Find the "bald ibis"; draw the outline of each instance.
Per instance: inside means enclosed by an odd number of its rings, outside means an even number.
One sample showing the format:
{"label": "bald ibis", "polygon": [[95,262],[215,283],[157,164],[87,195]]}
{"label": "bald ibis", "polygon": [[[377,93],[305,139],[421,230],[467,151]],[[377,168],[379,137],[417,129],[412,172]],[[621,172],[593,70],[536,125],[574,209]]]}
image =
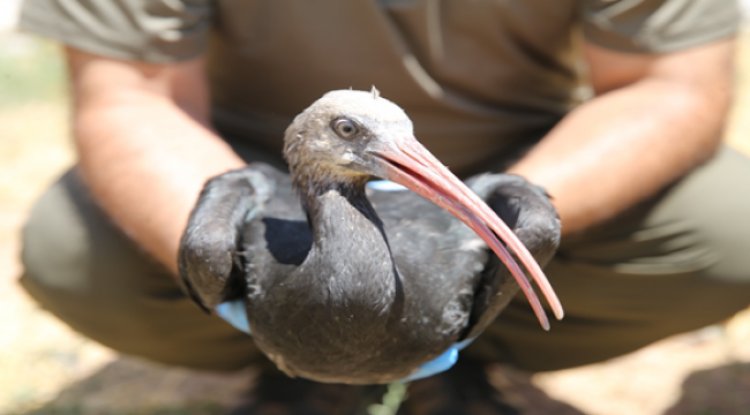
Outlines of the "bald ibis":
{"label": "bald ibis", "polygon": [[[207,311],[227,300],[243,298],[256,345],[285,373],[319,381],[356,384],[385,383],[405,377],[455,343],[478,336],[521,287],[543,328],[550,328],[546,314],[526,274],[534,281],[557,318],[562,318],[562,307],[535,259],[523,245],[529,245],[540,263],[548,261],[556,249],[559,238],[559,220],[544,191],[517,176],[484,174],[470,180],[470,190],[415,139],[411,121],[400,107],[373,92],[342,90],[327,93],[295,118],[285,133],[284,150],[290,176],[260,162],[213,178],[205,186],[184,233],[179,258],[182,282],[193,299]],[[369,189],[366,185],[372,176],[390,180],[413,190],[388,192]],[[485,201],[512,223],[522,243]]]}

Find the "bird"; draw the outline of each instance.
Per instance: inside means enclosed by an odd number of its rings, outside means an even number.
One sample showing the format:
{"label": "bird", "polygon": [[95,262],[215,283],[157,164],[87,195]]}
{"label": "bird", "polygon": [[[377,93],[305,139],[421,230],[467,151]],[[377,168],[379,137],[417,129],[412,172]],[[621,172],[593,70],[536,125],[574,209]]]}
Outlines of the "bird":
{"label": "bird", "polygon": [[[205,185],[192,212],[181,241],[178,259],[182,284],[189,296],[206,312],[229,300],[242,299],[256,346],[287,375],[328,383],[379,384],[402,379],[455,343],[477,337],[519,291],[523,291],[543,329],[549,330],[549,319],[530,281],[534,282],[558,320],[564,309],[540,267],[553,256],[559,242],[560,222],[546,192],[517,175],[483,174],[463,183],[416,139],[412,122],[403,109],[374,90],[336,90],[328,92],[295,117],[284,134],[283,152],[289,172],[257,162],[212,178]],[[409,190],[381,191],[367,185],[374,178],[389,180]],[[495,212],[503,214],[533,251],[533,255]]]}

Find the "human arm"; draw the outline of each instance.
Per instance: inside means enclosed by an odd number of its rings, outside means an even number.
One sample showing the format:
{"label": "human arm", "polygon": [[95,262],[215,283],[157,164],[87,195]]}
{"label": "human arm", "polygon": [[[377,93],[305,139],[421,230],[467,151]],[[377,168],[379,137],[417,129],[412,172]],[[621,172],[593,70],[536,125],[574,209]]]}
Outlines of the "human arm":
{"label": "human arm", "polygon": [[210,127],[208,120],[208,89],[205,79],[203,59],[199,58],[168,64],[141,63],[107,58],[68,48],[66,52],[69,65],[74,103],[73,123],[75,143],[79,158],[79,170],[94,199],[121,229],[176,276],[179,241],[191,209],[204,183],[208,178],[245,164]]}
{"label": "human arm", "polygon": [[581,231],[613,217],[654,194],[711,157],[721,141],[723,127],[731,101],[732,89],[734,40],[726,39],[684,50],[661,54],[629,53],[607,49],[591,44],[585,45],[585,53],[595,97],[571,112],[524,157],[509,169],[548,189],[561,216],[563,235],[569,235]]}

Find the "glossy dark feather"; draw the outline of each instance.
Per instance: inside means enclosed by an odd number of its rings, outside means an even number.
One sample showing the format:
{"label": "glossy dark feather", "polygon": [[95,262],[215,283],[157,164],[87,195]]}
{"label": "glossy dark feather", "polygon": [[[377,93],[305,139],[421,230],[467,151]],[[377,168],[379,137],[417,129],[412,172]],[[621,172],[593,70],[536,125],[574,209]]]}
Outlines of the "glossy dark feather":
{"label": "glossy dark feather", "polygon": [[[433,179],[412,170],[423,163],[417,154],[414,167],[401,166],[399,161],[384,161],[379,154],[393,154],[383,146],[388,134],[410,134],[411,125],[405,115],[388,102],[381,120],[367,112],[370,101],[359,96],[352,102],[355,109],[341,108],[337,100],[313,106],[297,118],[286,134],[286,154],[292,169],[292,177],[260,163],[219,176],[208,183],[194,211],[181,244],[180,267],[183,283],[194,300],[209,311],[223,301],[244,298],[256,345],[286,373],[322,381],[350,383],[381,383],[403,378],[459,340],[479,335],[518,291],[518,286],[477,234],[446,211],[409,191],[388,192],[364,190],[368,174],[380,174],[381,165],[417,177],[406,182],[419,187]],[[517,176],[483,175],[470,180],[471,188],[507,221],[540,263],[552,257],[559,239],[559,220],[545,193]],[[341,116],[352,113],[352,122],[339,132]],[[437,192],[437,200],[449,197],[446,189]],[[349,126],[358,134],[342,138],[335,135],[349,134]]]}
{"label": "glossy dark feather", "polygon": [[[392,274],[391,285],[379,291],[363,284],[361,297],[356,296],[357,287],[333,277],[339,264],[311,265],[316,271],[309,273],[299,268],[309,253],[312,243],[310,227],[287,175],[263,164],[253,164],[244,169],[221,176],[209,183],[194,216],[194,222],[207,224],[193,227],[186,237],[184,258],[202,258],[184,266],[189,287],[200,281],[199,303],[211,308],[224,301],[244,295],[257,343],[288,373],[325,380],[361,383],[389,381],[406,375],[416,365],[440,353],[451,344],[466,337],[479,335],[518,291],[518,287],[480,238],[458,220],[430,202],[408,191],[387,192],[368,190],[367,194],[382,223],[393,260],[376,257],[387,253],[375,249],[379,241],[368,240],[357,229],[332,248],[335,258],[352,258],[353,252],[364,250],[372,269],[360,273],[365,278],[384,271]],[[484,175],[468,181],[476,192],[496,207],[543,264],[550,259],[557,245],[559,229],[554,210],[543,192],[517,176]],[[262,186],[273,189],[270,197],[259,197],[253,186],[262,177],[265,182]],[[365,353],[386,356],[383,360],[372,359],[370,368],[360,361]],[[286,367],[287,360],[310,362],[309,367]],[[294,274],[305,274],[307,284],[288,281]],[[228,214],[217,219],[213,205],[220,205]],[[283,326],[295,327],[286,335],[278,335],[276,329]],[[244,230],[240,236],[226,227],[231,223]],[[249,221],[240,226],[226,218],[245,218]],[[285,356],[273,356],[273,350],[285,349]],[[278,308],[287,310],[281,318],[272,311]],[[310,307],[309,298],[321,299],[316,306]],[[238,255],[234,246],[242,246],[244,250]],[[374,236],[379,236],[378,227],[373,224]],[[263,334],[275,333],[269,338]]]}

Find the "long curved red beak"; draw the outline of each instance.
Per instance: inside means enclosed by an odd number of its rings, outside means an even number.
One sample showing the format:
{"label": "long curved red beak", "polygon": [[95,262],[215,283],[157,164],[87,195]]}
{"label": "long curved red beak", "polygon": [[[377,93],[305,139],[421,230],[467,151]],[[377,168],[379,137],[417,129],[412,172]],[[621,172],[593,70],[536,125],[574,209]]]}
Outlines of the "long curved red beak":
{"label": "long curved red beak", "polygon": [[467,225],[482,238],[508,269],[523,291],[540,323],[545,330],[549,330],[549,321],[537,295],[525,273],[510,253],[508,249],[518,258],[547,301],[557,319],[563,319],[564,312],[560,301],[540,267],[524,245],[492,209],[454,175],[435,157],[412,136],[404,139],[389,141],[387,147],[383,146],[373,150],[374,155],[382,160],[383,177],[405,186],[416,193],[445,209]]}

